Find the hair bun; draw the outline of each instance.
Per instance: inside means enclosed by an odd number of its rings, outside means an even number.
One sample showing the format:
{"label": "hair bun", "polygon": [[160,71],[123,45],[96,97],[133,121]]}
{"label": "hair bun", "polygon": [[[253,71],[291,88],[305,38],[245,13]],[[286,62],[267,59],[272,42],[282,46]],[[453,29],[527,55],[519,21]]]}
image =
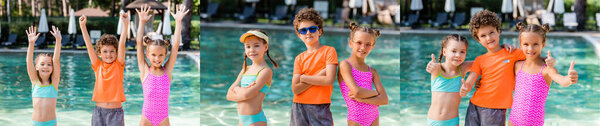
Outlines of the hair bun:
{"label": "hair bun", "polygon": [[518,22],[516,25],[517,31],[521,31],[525,26],[526,25],[522,22]]}

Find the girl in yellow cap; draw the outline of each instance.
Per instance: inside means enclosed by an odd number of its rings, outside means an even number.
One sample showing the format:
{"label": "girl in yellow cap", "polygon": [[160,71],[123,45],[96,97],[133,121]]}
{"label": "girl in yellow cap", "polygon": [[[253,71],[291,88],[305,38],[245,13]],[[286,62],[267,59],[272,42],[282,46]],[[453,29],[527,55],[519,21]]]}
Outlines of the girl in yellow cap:
{"label": "girl in yellow cap", "polygon": [[[240,41],[244,44],[245,49],[243,66],[235,82],[229,87],[227,94],[227,100],[238,102],[238,106],[237,107],[240,125],[245,126],[253,125],[258,126],[267,126],[267,120],[262,108],[262,102],[271,85],[272,75],[272,71],[264,59],[265,53],[276,69],[280,66],[270,57],[268,49],[269,49],[269,38],[266,33],[260,30],[249,30],[240,37]],[[248,67],[245,59],[250,58],[252,64]]]}

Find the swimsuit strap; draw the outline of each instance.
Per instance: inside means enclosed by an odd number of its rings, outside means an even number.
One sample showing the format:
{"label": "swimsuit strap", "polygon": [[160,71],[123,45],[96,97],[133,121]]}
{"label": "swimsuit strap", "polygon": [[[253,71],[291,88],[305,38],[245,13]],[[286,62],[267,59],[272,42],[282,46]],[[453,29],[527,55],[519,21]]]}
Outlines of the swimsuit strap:
{"label": "swimsuit strap", "polygon": [[264,67],[260,69],[256,74],[258,77],[258,75],[262,70],[266,68],[267,67]]}
{"label": "swimsuit strap", "polygon": [[546,65],[544,64],[541,69],[540,72],[541,74],[543,71],[544,67],[546,67]]}
{"label": "swimsuit strap", "polygon": [[520,71],[522,71],[523,65],[525,61],[523,61],[519,70]]}
{"label": "swimsuit strap", "polygon": [[354,69],[352,64],[347,60],[344,60],[352,67],[350,68]]}

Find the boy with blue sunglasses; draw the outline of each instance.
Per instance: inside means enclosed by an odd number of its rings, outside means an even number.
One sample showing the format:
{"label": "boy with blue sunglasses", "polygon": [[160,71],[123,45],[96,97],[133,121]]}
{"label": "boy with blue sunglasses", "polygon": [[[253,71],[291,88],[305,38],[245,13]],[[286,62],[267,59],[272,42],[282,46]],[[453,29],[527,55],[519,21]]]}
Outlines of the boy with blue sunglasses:
{"label": "boy with blue sunglasses", "polygon": [[290,125],[293,126],[306,126],[310,125],[315,126],[329,126],[333,125],[332,115],[330,109],[331,99],[331,95],[336,75],[338,59],[335,48],[320,44],[319,39],[323,32],[323,20],[317,11],[311,8],[304,8],[296,15],[293,23],[297,35],[304,43],[307,49],[307,50],[296,56],[294,64],[292,83],[292,90],[294,94],[292,107]]}

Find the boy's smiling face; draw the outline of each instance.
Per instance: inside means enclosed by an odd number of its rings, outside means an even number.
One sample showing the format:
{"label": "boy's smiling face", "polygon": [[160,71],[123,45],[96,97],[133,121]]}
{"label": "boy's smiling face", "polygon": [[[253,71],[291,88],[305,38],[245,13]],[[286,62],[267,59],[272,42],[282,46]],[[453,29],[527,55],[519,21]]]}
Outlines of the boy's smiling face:
{"label": "boy's smiling face", "polygon": [[496,28],[497,27],[491,26],[483,26],[478,29],[477,32],[476,36],[478,37],[478,42],[483,46],[489,51],[494,51],[498,50],[500,46],[499,42],[499,38],[500,34]]}
{"label": "boy's smiling face", "polygon": [[316,32],[312,33],[309,31],[306,32],[306,34],[300,34],[297,30],[300,29],[309,27],[314,26],[318,26],[312,21],[303,21],[298,25],[298,29],[296,29],[296,32],[297,36],[307,45],[313,45],[319,41],[319,37],[320,37],[322,33],[322,29],[318,29]]}

